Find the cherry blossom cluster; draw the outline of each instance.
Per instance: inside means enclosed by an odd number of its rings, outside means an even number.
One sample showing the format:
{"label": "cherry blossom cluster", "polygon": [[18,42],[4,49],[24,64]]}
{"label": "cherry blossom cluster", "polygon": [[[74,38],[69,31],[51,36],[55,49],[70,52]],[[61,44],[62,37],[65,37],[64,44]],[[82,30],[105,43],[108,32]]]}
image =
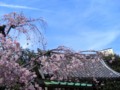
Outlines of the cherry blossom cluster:
{"label": "cherry blossom cluster", "polygon": [[11,28],[15,30],[13,31],[16,31],[17,35],[13,35],[15,38],[12,39],[18,38],[17,34],[18,35],[21,34],[25,35],[27,42],[28,45],[28,42],[32,42],[30,43],[33,45],[32,43],[35,42],[33,43],[37,43],[37,45],[44,47],[45,43],[46,43],[44,39],[44,36],[42,34],[40,29],[42,28],[40,27],[45,27],[46,23],[44,19],[43,21],[43,18],[33,19],[35,18],[28,18],[22,13],[10,12],[12,13],[6,14],[2,17],[2,18],[0,22],[1,25],[1,22],[3,26],[3,24],[6,25],[5,33],[6,31],[7,35],[10,31],[9,29]]}
{"label": "cherry blossom cluster", "polygon": [[50,75],[49,79],[50,78],[52,80],[69,80],[74,79],[74,73],[77,73],[78,71],[81,72],[79,71],[83,72],[84,70],[85,64],[86,62],[93,63],[97,62],[99,60],[97,56],[94,57],[94,59],[87,59],[86,54],[83,54],[79,52],[73,52],[75,51],[68,49],[70,48],[63,47],[59,47],[56,49],[51,50],[51,52],[50,56],[47,56],[45,55],[39,58],[40,62],[41,61],[43,73],[46,74]]}
{"label": "cherry blossom cluster", "polygon": [[79,57],[82,57],[78,55],[80,54],[76,54],[72,52],[72,51],[68,49],[63,49],[65,50],[61,49],[57,49],[57,51],[56,53],[55,49],[50,57],[46,56],[44,56],[38,59],[42,60],[41,61],[41,63],[43,66],[42,68],[44,73],[46,74],[53,75],[51,78],[51,80],[68,80],[69,76],[70,78],[70,72],[71,74],[74,70],[75,72],[75,69],[81,68],[84,64],[80,59],[79,61]]}
{"label": "cherry blossom cluster", "polygon": [[[19,65],[18,61],[21,55],[21,52],[20,45],[17,41],[13,41],[9,38],[6,38],[2,36],[4,35],[0,34],[0,87],[12,88],[16,86],[16,85],[20,85],[21,86],[18,88],[23,90],[24,87],[24,89],[26,88],[28,90],[27,88],[30,88],[31,86],[31,82],[35,80],[34,79],[36,76],[37,75],[33,72],[32,72],[28,69]],[[32,90],[34,89],[29,89],[31,90]]]}

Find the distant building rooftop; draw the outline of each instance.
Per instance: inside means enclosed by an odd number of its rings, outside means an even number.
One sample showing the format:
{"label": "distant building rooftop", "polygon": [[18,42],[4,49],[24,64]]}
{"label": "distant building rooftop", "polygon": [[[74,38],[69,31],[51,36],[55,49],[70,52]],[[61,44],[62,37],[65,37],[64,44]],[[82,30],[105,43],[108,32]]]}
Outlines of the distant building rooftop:
{"label": "distant building rooftop", "polygon": [[112,48],[107,48],[109,49],[105,49],[98,51],[100,52],[104,55],[106,56],[110,55],[114,55],[114,52]]}

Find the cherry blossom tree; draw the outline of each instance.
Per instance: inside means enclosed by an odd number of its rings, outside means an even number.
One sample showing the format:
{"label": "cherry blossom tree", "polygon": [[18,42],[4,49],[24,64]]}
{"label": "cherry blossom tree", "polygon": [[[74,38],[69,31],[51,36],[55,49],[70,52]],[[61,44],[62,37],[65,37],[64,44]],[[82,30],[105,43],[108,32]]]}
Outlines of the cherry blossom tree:
{"label": "cherry blossom tree", "polygon": [[[30,88],[28,87],[32,84],[30,84],[34,79],[36,76],[34,72],[32,72],[26,68],[19,65],[19,63],[17,62],[19,59],[21,55],[21,51],[20,44],[16,41],[14,41],[9,38],[6,38],[2,36],[4,35],[0,34],[0,86],[3,87],[10,89],[17,87],[17,88],[19,89],[23,89],[21,90],[25,89]],[[18,87],[16,86],[20,86]]]}
{"label": "cherry blossom tree", "polygon": [[[24,90],[41,90],[41,87],[36,83],[35,79],[37,76],[35,72],[31,69],[33,67],[25,67],[25,66],[20,64],[19,62],[21,58],[22,54],[22,50],[19,42],[16,40],[17,36],[16,34],[16,38],[11,37],[11,35],[9,34],[12,29],[20,33],[25,34],[27,40],[31,40],[30,34],[32,31],[34,35],[35,34],[38,39],[38,44],[40,43],[39,40],[44,38],[41,37],[43,37],[41,33],[37,27],[34,23],[34,22],[39,21],[43,23],[43,20],[41,19],[32,19],[25,17],[21,12],[20,14],[18,13],[13,12],[5,15],[4,15],[1,21],[0,25],[3,25],[5,29],[5,35],[2,34],[4,33],[0,33],[0,85],[1,89],[3,88],[13,90],[11,89]],[[30,62],[30,66],[31,64],[33,62]],[[34,68],[34,65],[33,66]]]}
{"label": "cherry blossom tree", "polygon": [[[7,14],[3,15],[2,19],[0,21],[0,25],[2,25],[6,26],[5,29],[6,38],[7,37],[9,37],[9,35],[13,38],[11,39],[15,39],[14,40],[22,37],[22,40],[26,40],[28,45],[29,43],[29,42],[33,44],[31,45],[38,45],[38,46],[40,45],[41,47],[41,44],[44,50],[45,48],[46,43],[43,35],[41,32],[40,28],[44,28],[46,24],[45,20],[42,19],[44,18],[33,19],[35,18],[27,18],[23,13],[19,13],[14,12]],[[24,37],[20,36],[23,35],[24,35]],[[11,31],[12,33],[12,34],[10,33]],[[15,33],[16,31],[16,35]]]}

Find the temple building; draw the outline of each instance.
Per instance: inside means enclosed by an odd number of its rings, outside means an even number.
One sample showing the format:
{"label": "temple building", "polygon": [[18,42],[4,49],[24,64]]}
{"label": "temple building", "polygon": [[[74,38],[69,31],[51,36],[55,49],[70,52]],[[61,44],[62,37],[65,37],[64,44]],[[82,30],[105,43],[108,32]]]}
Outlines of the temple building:
{"label": "temple building", "polygon": [[[46,59],[48,66],[46,67],[50,69],[49,70],[45,70],[46,64],[42,66],[40,70],[40,75],[41,73],[42,78],[40,81],[40,83],[44,90],[89,90],[101,90],[102,85],[105,85],[105,81],[107,80],[112,81],[119,81],[120,79],[120,73],[117,72],[110,68],[104,61],[101,57],[98,51],[92,51],[96,53],[89,54],[85,54],[81,52],[82,53],[75,53],[68,51],[66,52],[58,50],[58,51],[53,52],[51,56],[47,58]],[[50,68],[51,62],[56,64],[56,68],[54,71],[52,71],[52,67]],[[106,54],[113,54],[113,53],[112,49],[108,49],[103,51],[110,52]],[[57,63],[61,61],[61,59],[63,63],[59,64]],[[56,77],[53,79],[51,79],[51,77]],[[59,69],[56,69],[58,68],[59,66]],[[103,52],[102,50],[101,52]],[[61,76],[61,80],[60,78]],[[75,64],[72,64],[73,63]]]}

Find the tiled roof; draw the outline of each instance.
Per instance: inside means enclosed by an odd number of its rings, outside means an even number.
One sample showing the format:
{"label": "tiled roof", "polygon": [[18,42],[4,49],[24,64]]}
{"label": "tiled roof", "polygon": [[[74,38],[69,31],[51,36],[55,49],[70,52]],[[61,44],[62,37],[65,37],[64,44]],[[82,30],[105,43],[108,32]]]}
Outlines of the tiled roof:
{"label": "tiled roof", "polygon": [[[113,70],[106,64],[102,58],[98,58],[100,57],[96,54],[79,54],[78,56],[80,57],[78,58],[74,56],[71,55],[72,58],[71,58],[73,61],[77,59],[77,60],[79,59],[78,66],[79,64],[78,68],[71,68],[73,69],[69,72],[65,72],[63,69],[64,68],[66,67],[70,60],[68,58],[64,58],[68,60],[65,60],[64,64],[63,64],[60,66],[62,69],[57,71],[57,75],[56,73],[53,73],[54,76],[56,74],[57,77],[63,77],[63,79],[87,79],[93,78],[108,79],[116,78],[120,78],[120,73],[117,72]],[[56,60],[57,59],[63,56],[65,57],[66,55],[63,53],[59,54],[52,54],[56,56]]]}

